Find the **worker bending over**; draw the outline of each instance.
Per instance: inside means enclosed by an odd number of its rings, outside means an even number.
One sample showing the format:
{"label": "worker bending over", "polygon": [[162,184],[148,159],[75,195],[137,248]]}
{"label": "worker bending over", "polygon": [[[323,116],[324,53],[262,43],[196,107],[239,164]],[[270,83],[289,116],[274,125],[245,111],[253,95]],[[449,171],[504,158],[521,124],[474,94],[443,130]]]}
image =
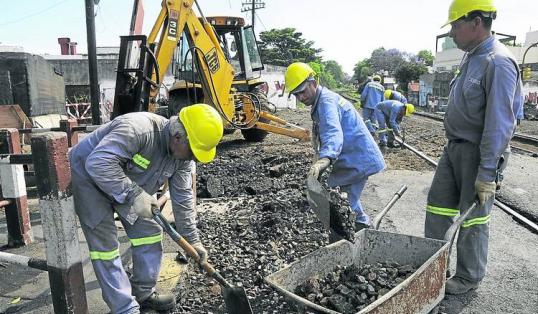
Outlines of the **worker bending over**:
{"label": "worker bending over", "polygon": [[456,216],[465,212],[478,197],[480,204],[462,224],[457,241],[457,265],[456,274],[446,283],[446,293],[451,294],[461,294],[477,288],[485,275],[487,262],[490,214],[495,195],[496,185],[495,180],[501,157],[507,148],[514,132],[521,99],[521,82],[517,62],[509,50],[494,37],[491,32],[492,20],[496,18],[497,10],[492,0],[453,0],[449,9],[449,17],[446,25],[451,24],[449,35],[454,41],[458,48],[465,52],[459,68],[459,72],[451,84],[444,124],[448,141],[440,160],[428,195],[425,228],[426,237],[442,239],[445,232],[453,222]]}
{"label": "worker bending over", "polygon": [[347,193],[350,205],[356,214],[355,230],[359,230],[370,225],[370,221],[361,204],[360,197],[369,176],[382,171],[386,166],[380,151],[362,119],[351,103],[339,95],[318,84],[314,77],[316,73],[305,63],[296,62],[290,65],[285,72],[285,81],[286,89],[300,101],[311,108],[311,117],[313,121],[312,139],[317,161],[311,166],[308,175],[317,179],[332,164],[332,170],[328,179],[328,184],[332,187],[339,186]]}
{"label": "worker bending over", "polygon": [[376,107],[379,102],[383,101],[384,93],[384,87],[380,84],[381,78],[378,74],[373,76],[373,81],[366,84],[361,94],[361,104],[363,117],[369,132],[375,137],[375,130],[374,125],[378,123],[376,121],[375,110]]}
{"label": "worker bending over", "polygon": [[400,102],[404,104],[407,104],[407,100],[405,96],[399,92],[394,90],[387,89],[384,93],[384,99],[387,100],[395,100]]}
{"label": "worker bending over", "polygon": [[[147,112],[129,113],[118,117],[94,131],[71,150],[70,159],[75,209],[89,247],[91,261],[105,301],[113,313],[140,313],[140,307],[158,310],[171,310],[175,308],[175,295],[156,294],[155,287],[160,269],[162,254],[162,228],[151,218],[158,202],[152,195],[168,180],[176,226],[181,235],[193,246],[203,260],[207,260],[207,252],[200,241],[196,224],[196,217],[192,183],[193,159],[206,163],[213,159],[216,152],[215,148],[224,133],[221,118],[215,109],[205,104],[198,104],[183,108],[178,116],[169,119]],[[133,270],[131,278],[126,274],[121,261],[117,231],[114,219],[116,211],[131,243]]]}
{"label": "worker bending over", "polygon": [[395,138],[394,135],[401,136],[401,131],[400,124],[404,116],[410,116],[415,110],[412,104],[404,104],[395,100],[386,100],[377,104],[375,112],[377,120],[379,124],[378,135],[379,133],[379,144],[380,148],[386,147],[393,148],[400,147],[394,143]]}

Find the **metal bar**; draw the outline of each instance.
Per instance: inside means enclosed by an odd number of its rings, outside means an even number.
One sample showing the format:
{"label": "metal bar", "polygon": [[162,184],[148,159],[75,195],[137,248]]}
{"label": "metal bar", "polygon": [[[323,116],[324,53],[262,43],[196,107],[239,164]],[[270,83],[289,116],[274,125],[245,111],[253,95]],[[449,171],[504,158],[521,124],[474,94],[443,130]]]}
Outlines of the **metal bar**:
{"label": "metal bar", "polygon": [[372,225],[375,230],[378,230],[381,221],[384,216],[401,197],[406,191],[408,187],[406,186],[408,185],[402,185],[400,189],[398,190],[387,204],[377,216],[375,217]]}
{"label": "metal bar", "polygon": [[7,262],[13,264],[15,264],[37,269],[44,271],[48,271],[47,263],[45,259],[31,258],[26,256],[20,255],[4,252],[0,252],[0,261]]}

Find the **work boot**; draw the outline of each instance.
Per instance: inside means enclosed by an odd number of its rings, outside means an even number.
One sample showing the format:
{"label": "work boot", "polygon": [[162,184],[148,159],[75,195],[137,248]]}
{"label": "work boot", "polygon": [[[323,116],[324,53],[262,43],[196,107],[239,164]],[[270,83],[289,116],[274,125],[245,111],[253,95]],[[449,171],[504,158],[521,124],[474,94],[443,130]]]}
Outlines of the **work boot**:
{"label": "work boot", "polygon": [[171,294],[159,294],[155,292],[148,297],[148,298],[141,302],[139,302],[141,309],[152,309],[158,311],[170,311],[175,309],[176,305],[175,296]]}
{"label": "work boot", "polygon": [[378,146],[379,146],[380,151],[384,154],[386,151],[386,146],[387,146],[385,142],[379,142]]}
{"label": "work boot", "polygon": [[477,289],[480,283],[478,282],[472,282],[462,278],[456,277],[451,277],[446,283],[446,285],[445,290],[446,294],[454,295],[458,295],[466,293],[472,290]]}
{"label": "work boot", "polygon": [[400,145],[396,143],[392,142],[389,142],[387,145],[387,147],[392,148],[400,148]]}

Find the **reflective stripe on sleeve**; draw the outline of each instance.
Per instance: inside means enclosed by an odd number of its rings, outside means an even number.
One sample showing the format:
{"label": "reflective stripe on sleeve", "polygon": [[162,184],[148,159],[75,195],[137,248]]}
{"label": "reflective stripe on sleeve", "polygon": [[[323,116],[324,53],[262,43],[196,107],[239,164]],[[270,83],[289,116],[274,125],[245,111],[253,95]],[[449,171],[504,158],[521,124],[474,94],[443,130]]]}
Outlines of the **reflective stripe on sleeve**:
{"label": "reflective stripe on sleeve", "polygon": [[141,155],[137,153],[133,157],[133,162],[141,168],[145,170],[147,169],[150,164],[150,160],[149,160],[145,158]]}

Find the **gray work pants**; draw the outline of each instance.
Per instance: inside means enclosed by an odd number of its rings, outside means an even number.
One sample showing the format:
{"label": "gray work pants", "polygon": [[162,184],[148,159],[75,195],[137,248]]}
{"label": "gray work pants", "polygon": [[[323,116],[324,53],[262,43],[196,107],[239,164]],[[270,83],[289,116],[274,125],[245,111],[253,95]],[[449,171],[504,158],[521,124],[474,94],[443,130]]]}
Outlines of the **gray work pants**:
{"label": "gray work pants", "polygon": [[[429,238],[443,239],[445,233],[459,214],[465,212],[472,204],[476,198],[474,184],[477,176],[480,159],[480,151],[479,146],[469,142],[461,142],[449,141],[438,164],[428,196],[427,203],[427,210],[425,222],[425,236]],[[457,241],[457,267],[455,276],[474,282],[480,282],[485,275],[487,261],[490,213],[494,199],[490,198],[484,206],[477,207],[463,223],[460,229]]]}
{"label": "gray work pants", "polygon": [[[117,230],[114,220],[114,211],[111,201],[86,178],[82,178],[73,172],[72,179],[72,185],[75,208],[78,214],[85,237],[89,248],[91,261],[99,284],[101,288],[103,298],[113,313],[130,314],[139,313],[139,305],[137,300],[143,301],[154,292],[160,269],[162,256],[162,229],[156,222],[151,219],[140,217],[132,224],[120,217],[123,226],[131,243],[131,249],[133,265],[133,272],[130,279],[125,271],[119,253],[119,246]],[[85,220],[88,215],[78,213],[97,211],[105,213],[103,219],[92,229]]]}

